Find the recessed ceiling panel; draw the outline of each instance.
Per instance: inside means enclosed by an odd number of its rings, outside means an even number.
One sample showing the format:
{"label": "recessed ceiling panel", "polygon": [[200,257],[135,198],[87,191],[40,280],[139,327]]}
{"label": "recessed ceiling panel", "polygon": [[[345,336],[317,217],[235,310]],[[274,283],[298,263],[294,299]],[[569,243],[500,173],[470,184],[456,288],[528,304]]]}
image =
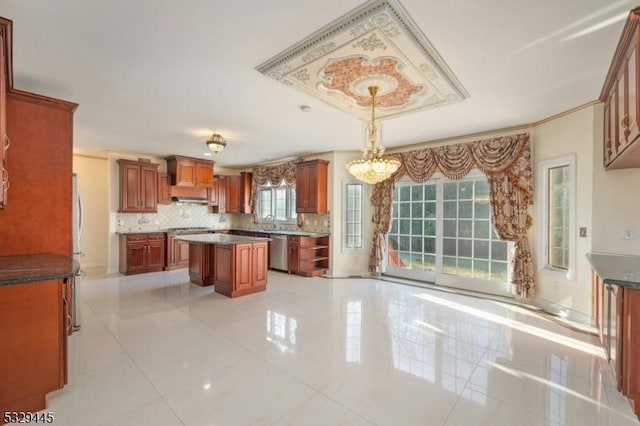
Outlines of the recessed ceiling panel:
{"label": "recessed ceiling panel", "polygon": [[368,91],[368,86],[375,85],[379,87],[377,102],[377,117],[388,118],[424,109],[438,107],[461,101],[468,97],[468,93],[399,2],[391,0],[373,0],[362,5],[256,68],[260,72],[287,85],[295,87],[360,119],[367,120],[370,114],[371,98]]}

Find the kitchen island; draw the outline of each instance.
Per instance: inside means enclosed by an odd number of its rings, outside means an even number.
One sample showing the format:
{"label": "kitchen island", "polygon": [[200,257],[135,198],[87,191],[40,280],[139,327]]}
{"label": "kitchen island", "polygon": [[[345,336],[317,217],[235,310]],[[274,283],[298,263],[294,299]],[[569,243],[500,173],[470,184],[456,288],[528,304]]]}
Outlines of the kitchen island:
{"label": "kitchen island", "polygon": [[201,286],[214,285],[215,291],[228,297],[237,297],[266,290],[268,262],[268,246],[269,238],[252,237],[220,234],[207,234],[203,235],[187,235],[175,237],[178,239],[189,243],[189,273],[191,282]]}

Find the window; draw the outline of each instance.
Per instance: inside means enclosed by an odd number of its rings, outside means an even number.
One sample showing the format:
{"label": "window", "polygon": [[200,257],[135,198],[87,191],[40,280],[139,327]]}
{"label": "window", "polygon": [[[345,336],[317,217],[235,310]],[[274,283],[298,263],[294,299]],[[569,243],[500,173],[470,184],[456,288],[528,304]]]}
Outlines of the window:
{"label": "window", "polygon": [[510,295],[508,254],[511,244],[498,239],[491,221],[491,210],[489,198],[489,186],[485,175],[476,169],[460,180],[450,180],[439,174],[424,183],[416,183],[407,178],[397,183],[393,201],[391,230],[387,240],[387,274],[443,285],[502,295]]}
{"label": "window", "polygon": [[259,187],[257,201],[258,222],[294,222],[297,216],[295,205],[296,204],[295,193],[295,189],[287,186],[283,184],[276,189],[269,184]]}
{"label": "window", "polygon": [[539,162],[539,192],[542,196],[541,209],[539,213],[542,227],[540,259],[542,263],[540,268],[556,271],[566,274],[569,279],[573,272],[574,245],[575,185],[575,155]]}
{"label": "window", "polygon": [[363,249],[363,195],[364,185],[361,183],[355,183],[347,182],[344,187],[344,191],[346,204],[346,213],[344,221],[344,249]]}

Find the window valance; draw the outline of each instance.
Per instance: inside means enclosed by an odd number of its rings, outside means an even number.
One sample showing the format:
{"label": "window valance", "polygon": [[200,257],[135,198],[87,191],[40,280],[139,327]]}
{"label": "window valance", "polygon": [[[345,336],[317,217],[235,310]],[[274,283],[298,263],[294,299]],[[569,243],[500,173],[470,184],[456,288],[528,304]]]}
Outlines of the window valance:
{"label": "window valance", "polygon": [[513,282],[518,294],[526,297],[534,286],[534,270],[526,234],[528,225],[527,215],[527,206],[533,204],[533,190],[530,143],[528,132],[510,136],[481,140],[463,144],[448,145],[405,152],[391,155],[401,160],[402,166],[393,176],[373,187],[371,197],[373,207],[374,243],[370,257],[369,268],[371,272],[375,271],[382,261],[383,240],[382,235],[388,233],[391,225],[393,193],[397,181],[406,175],[416,182],[422,183],[427,181],[438,171],[448,178],[456,180],[465,177],[472,169],[477,168],[487,176],[490,188],[490,201],[492,209],[492,220],[497,234],[501,239],[515,242],[515,252],[513,258]]}

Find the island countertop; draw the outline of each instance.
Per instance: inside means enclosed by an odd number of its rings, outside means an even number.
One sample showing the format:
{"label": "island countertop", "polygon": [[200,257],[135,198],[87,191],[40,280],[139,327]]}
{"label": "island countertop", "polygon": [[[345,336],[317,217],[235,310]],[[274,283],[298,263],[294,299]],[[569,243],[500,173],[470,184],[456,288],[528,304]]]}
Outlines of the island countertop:
{"label": "island countertop", "polygon": [[220,234],[197,234],[195,235],[187,235],[175,237],[177,239],[191,243],[208,244],[233,245],[238,244],[265,241],[270,241],[270,238],[255,237]]}
{"label": "island countertop", "polygon": [[37,254],[6,256],[0,256],[0,286],[45,281],[56,279],[68,278],[74,276],[79,272],[80,266],[78,262],[71,257],[49,253]]}
{"label": "island countertop", "polygon": [[588,253],[586,256],[593,268],[604,283],[633,288],[640,289],[640,256],[623,255],[600,253]]}

